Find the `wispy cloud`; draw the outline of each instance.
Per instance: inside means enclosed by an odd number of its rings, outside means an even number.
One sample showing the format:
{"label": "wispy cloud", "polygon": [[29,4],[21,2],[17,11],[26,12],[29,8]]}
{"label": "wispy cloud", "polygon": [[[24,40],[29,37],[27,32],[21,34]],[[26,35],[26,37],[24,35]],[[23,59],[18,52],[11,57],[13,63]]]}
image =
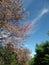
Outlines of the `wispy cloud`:
{"label": "wispy cloud", "polygon": [[[38,23],[38,19],[39,21],[42,17],[43,16],[47,13],[49,12],[49,9],[44,8],[40,13],[41,14],[38,14],[36,18],[35,18],[31,21],[30,26],[31,27],[30,31],[27,32],[27,34],[31,34],[31,32],[34,25],[34,28],[36,28],[36,25],[35,24]],[[34,32],[33,33],[38,30],[33,30]],[[37,24],[37,25],[38,25],[39,24]]]}
{"label": "wispy cloud", "polygon": [[40,18],[41,20],[41,17],[45,14],[49,12],[49,9],[45,9],[47,8],[43,9],[39,15],[34,19],[33,20],[31,24],[32,25],[36,23]]}

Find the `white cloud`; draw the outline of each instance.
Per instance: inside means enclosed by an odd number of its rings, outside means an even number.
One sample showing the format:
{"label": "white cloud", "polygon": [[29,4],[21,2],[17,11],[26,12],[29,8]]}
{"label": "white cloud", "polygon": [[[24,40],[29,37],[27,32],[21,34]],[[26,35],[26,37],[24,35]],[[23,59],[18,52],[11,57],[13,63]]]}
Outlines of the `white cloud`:
{"label": "white cloud", "polygon": [[35,57],[33,56],[37,53],[33,52],[32,52],[31,57]]}
{"label": "white cloud", "polygon": [[39,15],[34,19],[33,20],[31,24],[31,25],[36,23],[43,15],[49,12],[49,10],[45,8],[46,9],[43,9]]}
{"label": "white cloud", "polygon": [[[38,16],[32,20],[31,25],[30,23],[30,27],[36,26],[35,27],[37,26],[35,25],[38,21],[39,20],[43,17],[41,16],[43,16],[47,13],[49,12],[49,9],[45,9],[47,8],[43,9],[40,13],[39,15],[38,13]],[[32,29],[31,29],[25,34],[30,34]],[[33,30],[33,34],[35,31],[35,30]],[[36,31],[37,31],[38,30],[36,30]]]}

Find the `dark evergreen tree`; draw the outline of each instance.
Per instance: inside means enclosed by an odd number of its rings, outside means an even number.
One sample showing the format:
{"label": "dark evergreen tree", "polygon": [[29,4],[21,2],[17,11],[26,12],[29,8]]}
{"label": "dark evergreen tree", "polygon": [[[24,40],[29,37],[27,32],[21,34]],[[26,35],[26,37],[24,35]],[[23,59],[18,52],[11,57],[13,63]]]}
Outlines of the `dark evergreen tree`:
{"label": "dark evergreen tree", "polygon": [[29,65],[49,65],[49,41],[45,41],[47,42],[44,42],[39,45],[37,43],[36,48],[36,53],[33,60],[32,58],[29,63]]}
{"label": "dark evergreen tree", "polygon": [[36,45],[36,54],[34,60],[34,65],[49,65],[49,42],[47,41],[39,45]]}

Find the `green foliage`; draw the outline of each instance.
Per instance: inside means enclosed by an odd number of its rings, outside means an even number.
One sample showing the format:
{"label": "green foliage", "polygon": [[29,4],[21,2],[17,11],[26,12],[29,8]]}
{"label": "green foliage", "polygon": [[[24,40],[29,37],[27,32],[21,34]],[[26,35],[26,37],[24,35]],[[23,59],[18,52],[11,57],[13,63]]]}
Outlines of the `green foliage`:
{"label": "green foliage", "polygon": [[15,52],[13,52],[11,48],[9,47],[11,46],[7,47],[5,45],[5,47],[1,45],[0,46],[0,65],[18,65],[18,63],[16,59],[17,59],[17,56]]}
{"label": "green foliage", "polygon": [[28,49],[24,48],[20,47],[22,48],[15,47],[14,45],[10,44],[6,44],[5,46],[1,45],[0,46],[0,65],[28,65],[28,63],[30,56],[29,55],[30,53]]}
{"label": "green foliage", "polygon": [[35,61],[34,65],[40,65],[44,64],[45,65],[49,65],[49,59],[48,61],[49,57],[49,42],[47,40],[46,42],[36,46],[36,53],[34,63]]}
{"label": "green foliage", "polygon": [[1,44],[0,45],[0,65],[3,65],[4,62],[3,59],[4,50]]}
{"label": "green foliage", "polygon": [[[10,47],[6,47],[8,48],[5,48],[4,60],[4,64],[7,65],[16,65],[17,63],[16,59],[16,55],[12,50]],[[9,50],[9,48],[10,48],[10,49]]]}
{"label": "green foliage", "polygon": [[30,62],[29,60],[29,65],[33,65],[34,63],[34,58],[31,58]]}
{"label": "green foliage", "polygon": [[43,43],[42,42],[39,46],[37,43],[36,48],[36,55],[34,57],[34,62],[32,58],[29,65],[49,65],[49,42],[47,41]]}

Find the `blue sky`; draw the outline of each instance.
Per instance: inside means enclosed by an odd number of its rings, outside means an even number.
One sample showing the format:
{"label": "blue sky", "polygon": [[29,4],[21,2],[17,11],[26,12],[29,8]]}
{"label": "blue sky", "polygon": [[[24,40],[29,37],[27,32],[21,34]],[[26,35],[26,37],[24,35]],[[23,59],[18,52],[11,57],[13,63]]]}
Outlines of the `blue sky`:
{"label": "blue sky", "polygon": [[28,22],[26,21],[30,21],[30,25],[33,26],[33,25],[36,26],[34,30],[31,30],[28,34],[30,33],[31,37],[27,39],[26,39],[24,43],[25,43],[26,47],[30,49],[32,53],[33,56],[35,52],[35,47],[37,43],[39,44],[44,41],[49,40],[49,38],[47,34],[47,33],[49,29],[49,0],[23,0],[24,6],[24,7],[27,9],[25,10],[30,12],[29,18],[28,16],[25,21]]}

